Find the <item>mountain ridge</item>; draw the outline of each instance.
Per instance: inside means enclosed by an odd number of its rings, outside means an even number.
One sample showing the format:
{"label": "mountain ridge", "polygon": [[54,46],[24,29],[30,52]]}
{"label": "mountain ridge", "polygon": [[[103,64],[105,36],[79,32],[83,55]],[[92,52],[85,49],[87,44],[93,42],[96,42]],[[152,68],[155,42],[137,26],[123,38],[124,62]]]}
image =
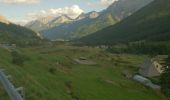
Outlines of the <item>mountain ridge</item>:
{"label": "mountain ridge", "polygon": [[[133,13],[135,12],[146,5],[152,1],[153,0],[122,0],[118,1],[109,6],[106,10],[100,12],[96,12],[94,11],[84,14],[84,13],[80,15],[77,19],[80,19],[72,22],[60,25],[59,26],[48,29],[41,32],[43,36],[51,40],[61,39],[70,40],[77,38],[80,38],[86,36],[102,29],[111,25],[115,24],[125,18],[129,16],[130,14],[128,13]],[[126,13],[122,15],[115,13],[117,12],[117,8],[118,9],[120,13],[124,12]],[[91,17],[89,16],[92,15]],[[125,6],[126,4],[127,6]],[[128,5],[127,4],[128,2]],[[124,17],[121,17],[122,16]]]}
{"label": "mountain ridge", "polygon": [[166,0],[156,0],[154,1],[142,9],[130,16],[124,20],[117,24],[106,28],[93,34],[86,37],[80,39],[80,41],[85,43],[88,44],[112,44],[120,42],[126,42],[124,43],[130,42],[143,40],[148,41],[168,41],[170,37],[170,31],[168,26],[170,26],[170,23],[168,23],[170,19],[170,9],[169,11],[170,5],[170,1]]}
{"label": "mountain ridge", "polygon": [[17,44],[19,46],[33,45],[38,44],[41,42],[42,42],[42,39],[37,35],[39,34],[31,30],[26,28],[19,25],[18,25],[11,23],[6,23],[0,22],[0,43],[6,43]]}

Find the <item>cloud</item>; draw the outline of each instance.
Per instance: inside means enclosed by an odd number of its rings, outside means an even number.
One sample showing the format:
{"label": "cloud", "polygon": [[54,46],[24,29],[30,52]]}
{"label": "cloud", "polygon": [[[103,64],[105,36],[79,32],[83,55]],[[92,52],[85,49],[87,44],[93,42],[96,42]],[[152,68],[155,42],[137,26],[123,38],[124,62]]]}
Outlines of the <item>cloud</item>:
{"label": "cloud", "polygon": [[101,0],[98,2],[88,2],[87,4],[90,6],[97,7],[95,6],[100,6],[107,7],[116,1],[119,1],[117,0]]}
{"label": "cloud", "polygon": [[14,19],[12,20],[11,18],[10,22],[23,26],[29,22],[29,20],[25,19],[18,20]]}
{"label": "cloud", "polygon": [[1,3],[10,4],[36,4],[40,2],[40,0],[0,0]]}
{"label": "cloud", "polygon": [[116,1],[119,1],[117,0],[102,0],[100,1],[101,5],[105,6],[109,6],[110,5]]}
{"label": "cloud", "polygon": [[44,17],[53,16],[58,17],[56,16],[66,15],[72,18],[76,18],[77,17],[83,12],[84,12],[78,5],[74,5],[70,7],[58,8],[54,9],[56,8],[54,8],[46,10],[42,10],[40,11],[27,14],[27,18],[35,19]]}
{"label": "cloud", "polygon": [[45,10],[38,11],[30,13],[25,14],[25,16],[19,17],[16,19],[14,18],[9,20],[12,22],[17,24],[24,25],[31,21],[38,19],[49,18],[53,17],[57,17],[61,15],[66,15],[74,19],[75,18],[79,16],[80,14],[84,12],[78,5],[73,5],[69,7],[57,8],[53,8]]}

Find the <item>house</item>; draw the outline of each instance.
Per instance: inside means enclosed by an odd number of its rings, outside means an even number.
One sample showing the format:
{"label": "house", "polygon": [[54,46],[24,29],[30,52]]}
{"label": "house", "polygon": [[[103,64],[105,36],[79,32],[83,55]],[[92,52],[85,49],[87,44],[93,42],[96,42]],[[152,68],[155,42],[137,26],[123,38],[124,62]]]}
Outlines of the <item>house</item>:
{"label": "house", "polygon": [[163,74],[163,66],[156,61],[152,59],[148,58],[146,58],[143,64],[140,66],[139,73],[140,74],[143,76],[147,77],[151,77],[160,76],[161,74],[162,72]]}

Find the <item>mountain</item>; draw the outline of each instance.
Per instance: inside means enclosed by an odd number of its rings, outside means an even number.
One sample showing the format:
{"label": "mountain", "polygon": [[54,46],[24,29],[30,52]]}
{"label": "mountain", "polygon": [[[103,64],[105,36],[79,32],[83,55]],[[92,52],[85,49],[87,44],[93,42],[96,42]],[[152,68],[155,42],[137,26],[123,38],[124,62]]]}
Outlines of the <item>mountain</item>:
{"label": "mountain", "polygon": [[110,13],[117,18],[121,19],[120,20],[125,18],[129,16],[138,10],[142,8],[154,0],[119,0],[113,3],[113,4],[109,6],[105,12],[106,13]]}
{"label": "mountain", "polygon": [[80,42],[88,44],[111,44],[123,42],[124,43],[138,41],[144,41],[148,42],[159,41],[169,41],[170,37],[170,28],[169,30],[170,22],[170,0],[155,0],[150,4],[132,15],[120,22],[115,25],[108,27],[93,34],[83,38],[79,39],[79,43]]}
{"label": "mountain", "polygon": [[[70,23],[65,23],[60,25],[56,27],[54,27],[50,29],[43,31],[42,32],[43,36],[47,38],[52,40],[61,39],[67,39],[65,40],[77,37],[82,37],[80,36],[85,35],[89,33],[89,31],[96,32],[95,31],[97,30],[92,26],[95,24],[100,23],[96,21],[95,23],[93,22],[100,14],[97,12],[94,11],[90,12],[86,14],[82,14],[75,19],[77,20]],[[113,21],[110,20],[105,22],[109,22],[109,23]],[[87,28],[88,26],[88,30]],[[87,29],[88,31],[86,31]],[[83,33],[84,32],[86,33]]]}
{"label": "mountain", "polygon": [[96,18],[101,14],[97,13],[99,12],[94,11],[87,13],[83,13],[79,15],[76,19],[77,20],[81,20],[85,18],[92,18],[90,19]]}
{"label": "mountain", "polygon": [[109,26],[115,24],[121,20],[127,17],[133,13],[137,11],[152,1],[153,0],[119,0],[111,5],[105,10],[101,12],[97,12],[93,11],[86,14],[84,13],[77,17],[76,21],[74,21],[70,23],[59,25],[59,26],[48,29],[41,32],[43,36],[47,38],[52,40],[61,39],[72,40],[70,39],[80,38],[88,35],[100,30]]}
{"label": "mountain", "polygon": [[42,40],[41,41],[40,37],[36,36],[39,34],[31,30],[21,26],[13,24],[14,23],[9,23],[8,21],[4,23],[5,22],[1,20],[0,23],[0,43],[5,43],[16,44],[20,46],[31,45],[37,44],[41,42]]}
{"label": "mountain", "polygon": [[60,24],[72,22],[74,19],[73,19],[66,15],[61,15],[63,16],[60,16],[56,18],[55,18],[49,22],[48,23],[49,26],[52,27],[59,26]]}
{"label": "mountain", "polygon": [[10,23],[5,17],[0,15],[0,22],[8,24]]}
{"label": "mountain", "polygon": [[36,20],[34,20],[26,24],[25,27],[26,27],[38,32],[42,30],[46,29],[50,26],[48,26],[48,22],[52,20],[54,17],[52,16],[46,16],[48,17],[43,17]]}
{"label": "mountain", "polygon": [[35,31],[39,32],[43,30],[49,29],[49,28],[57,26],[64,23],[68,23],[72,21],[74,19],[72,19],[66,15],[62,15],[58,17],[50,16],[45,17],[41,18],[38,19],[30,22],[25,25],[25,27],[29,28]]}

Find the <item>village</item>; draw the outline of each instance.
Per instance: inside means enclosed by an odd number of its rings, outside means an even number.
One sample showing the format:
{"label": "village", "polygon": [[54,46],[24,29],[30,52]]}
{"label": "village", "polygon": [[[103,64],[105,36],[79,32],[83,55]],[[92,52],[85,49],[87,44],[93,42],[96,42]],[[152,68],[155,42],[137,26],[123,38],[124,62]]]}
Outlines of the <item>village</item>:
{"label": "village", "polygon": [[162,87],[158,84],[156,84],[152,82],[152,78],[157,78],[158,80],[160,76],[164,71],[163,65],[160,64],[157,59],[147,57],[139,67],[139,69],[137,73],[137,74],[132,75],[128,70],[124,70],[123,69],[122,74],[129,79],[133,79],[133,80],[138,82],[145,86],[146,86],[155,90],[160,90],[161,88]]}

